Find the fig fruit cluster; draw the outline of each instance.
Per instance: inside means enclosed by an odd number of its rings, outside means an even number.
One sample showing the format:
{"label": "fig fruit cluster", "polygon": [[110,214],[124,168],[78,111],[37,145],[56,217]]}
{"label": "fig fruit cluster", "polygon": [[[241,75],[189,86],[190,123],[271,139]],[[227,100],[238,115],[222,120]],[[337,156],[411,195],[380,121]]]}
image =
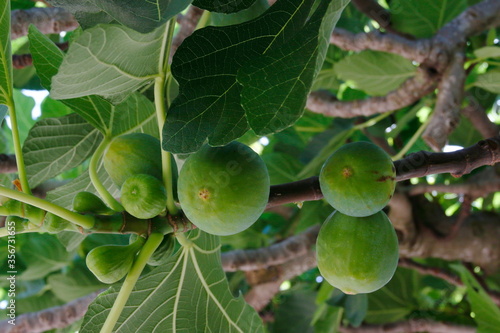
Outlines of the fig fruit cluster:
{"label": "fig fruit cluster", "polygon": [[392,278],[397,267],[399,257],[398,238],[390,221],[382,210],[394,194],[396,173],[391,159],[380,147],[368,142],[355,142],[343,146],[332,154],[323,165],[319,176],[320,186],[325,199],[335,210],[322,226],[317,237],[317,258],[319,271],[328,283],[348,294],[367,293],[380,289]]}
{"label": "fig fruit cluster", "polygon": [[115,184],[121,188],[121,202],[126,211],[133,216],[140,219],[149,219],[158,215],[164,211],[166,207],[167,195],[162,179],[161,145],[158,139],[150,135],[142,133],[132,133],[120,136],[114,139],[106,150],[103,160],[105,169]]}

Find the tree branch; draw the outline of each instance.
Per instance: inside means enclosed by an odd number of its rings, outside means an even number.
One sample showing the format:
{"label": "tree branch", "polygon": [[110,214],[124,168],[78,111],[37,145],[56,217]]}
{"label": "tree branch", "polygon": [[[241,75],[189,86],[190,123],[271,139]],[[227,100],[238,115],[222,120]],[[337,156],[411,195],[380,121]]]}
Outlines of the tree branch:
{"label": "tree branch", "polygon": [[58,34],[64,31],[70,31],[76,29],[79,25],[71,13],[62,8],[53,7],[43,8],[34,7],[26,10],[13,10],[11,13],[11,39],[15,39],[27,35],[29,25],[32,24],[36,26],[43,34]]}
{"label": "tree branch", "polygon": [[222,265],[224,270],[228,272],[241,270],[242,271],[248,271],[261,269],[281,264],[289,261],[294,258],[306,255],[310,249],[315,243],[320,226],[312,226],[304,232],[296,236],[290,237],[283,241],[264,248],[248,250],[238,250],[222,253]]}
{"label": "tree branch", "polygon": [[423,133],[422,137],[431,148],[436,151],[440,151],[446,144],[448,137],[458,124],[460,119],[460,111],[466,74],[464,68],[465,56],[462,51],[457,51],[444,72],[440,80],[438,87],[438,94],[435,109],[429,124]]}
{"label": "tree branch", "polygon": [[16,325],[12,325],[6,320],[0,322],[0,332],[7,333],[33,333],[44,332],[53,329],[66,327],[72,323],[82,318],[86,312],[90,303],[95,299],[102,290],[80,298],[61,306],[50,308],[37,312],[18,315],[15,321]]}
{"label": "tree branch", "polygon": [[17,166],[16,159],[14,154],[0,154],[0,174],[10,173],[14,173],[17,172]]}
{"label": "tree branch", "polygon": [[435,73],[420,68],[415,76],[408,79],[397,89],[388,93],[387,95],[367,98],[362,100],[344,101],[338,101],[334,96],[329,93],[321,92],[311,92],[307,100],[306,106],[310,111],[332,117],[351,118],[357,116],[369,116],[385,112],[399,109],[414,103],[434,90],[436,86],[436,80]]}

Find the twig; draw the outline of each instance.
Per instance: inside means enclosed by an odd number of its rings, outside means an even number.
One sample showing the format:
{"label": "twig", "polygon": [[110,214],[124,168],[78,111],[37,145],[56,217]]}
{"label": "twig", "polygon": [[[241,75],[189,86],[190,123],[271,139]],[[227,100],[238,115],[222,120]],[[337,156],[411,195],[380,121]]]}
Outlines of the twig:
{"label": "twig", "polygon": [[488,117],[486,112],[477,99],[469,94],[466,98],[469,102],[469,105],[465,107],[461,110],[462,113],[472,124],[481,134],[483,138],[487,138],[499,135],[500,131],[500,127],[491,121]]}

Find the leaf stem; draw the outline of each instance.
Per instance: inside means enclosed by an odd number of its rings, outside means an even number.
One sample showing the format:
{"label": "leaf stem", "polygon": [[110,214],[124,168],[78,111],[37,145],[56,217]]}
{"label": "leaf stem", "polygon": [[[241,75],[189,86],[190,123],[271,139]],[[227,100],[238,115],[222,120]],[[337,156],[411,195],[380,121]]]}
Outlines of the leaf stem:
{"label": "leaf stem", "polygon": [[97,170],[98,166],[98,162],[102,156],[110,141],[106,136],[99,145],[92,157],[89,164],[89,175],[92,183],[103,200],[110,208],[117,212],[125,211],[123,207],[109,192],[99,179]]}
{"label": "leaf stem", "polygon": [[410,148],[412,147],[428,125],[432,117],[429,115],[427,119],[414,134],[402,149],[401,151],[392,157],[392,160],[395,161],[403,158]]}
{"label": "leaf stem", "polygon": [[[165,86],[166,80],[169,76],[170,70],[168,64],[175,25],[175,20],[173,17],[167,24],[165,36],[162,45],[161,55],[159,61],[159,76],[155,79],[154,94],[155,107],[160,136],[160,141],[162,141],[162,132],[166,117],[167,112],[166,110],[170,101],[165,101]],[[179,210],[175,204],[173,186],[174,179],[173,178],[172,157],[170,153],[162,149],[162,174],[165,187],[167,190],[167,200],[166,205],[168,212],[172,215],[178,214]]]}
{"label": "leaf stem", "polygon": [[82,215],[74,212],[50,202],[40,198],[35,197],[31,195],[21,192],[7,188],[3,186],[0,186],[0,195],[26,203],[44,210],[49,212],[84,228],[89,229],[93,227],[95,222],[95,217],[88,215]]}
{"label": "leaf stem", "polygon": [[20,140],[18,124],[16,111],[14,102],[11,95],[9,98],[8,106],[11,123],[13,142],[19,178],[21,183],[22,191],[27,194],[31,194],[31,190],[27,178],[23,154],[22,151],[22,146]]}
{"label": "leaf stem", "polygon": [[118,320],[121,313],[126,304],[126,303],[148,260],[161,243],[164,236],[160,233],[151,233],[149,236],[135,260],[133,265],[124,282],[100,332],[103,333],[111,333]]}

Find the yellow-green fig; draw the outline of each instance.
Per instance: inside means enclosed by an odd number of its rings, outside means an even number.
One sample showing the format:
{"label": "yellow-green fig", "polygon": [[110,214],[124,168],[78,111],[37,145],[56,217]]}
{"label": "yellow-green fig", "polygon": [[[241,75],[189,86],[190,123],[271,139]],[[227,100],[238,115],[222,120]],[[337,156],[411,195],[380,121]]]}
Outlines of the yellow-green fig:
{"label": "yellow-green fig", "polygon": [[259,155],[246,145],[238,142],[233,142],[223,147],[211,147],[206,145],[197,152],[189,156],[179,174],[178,193],[181,206],[185,214],[198,228],[209,233],[217,235],[232,235],[247,229],[257,220],[264,210],[267,204],[270,190],[270,182],[267,168]]}
{"label": "yellow-green fig", "polygon": [[332,154],[323,165],[319,178],[320,186],[325,199],[332,207],[344,214],[359,217],[372,215],[386,206],[394,193],[396,172],[390,156],[377,146],[368,142],[355,142],[344,145]]}
{"label": "yellow-green fig", "polygon": [[352,217],[336,211],[323,223],[318,235],[316,245],[318,268],[325,280],[335,287],[348,294],[369,293],[377,290],[384,286],[393,276],[398,264],[399,252],[397,235],[389,219],[383,211],[366,217]]}

